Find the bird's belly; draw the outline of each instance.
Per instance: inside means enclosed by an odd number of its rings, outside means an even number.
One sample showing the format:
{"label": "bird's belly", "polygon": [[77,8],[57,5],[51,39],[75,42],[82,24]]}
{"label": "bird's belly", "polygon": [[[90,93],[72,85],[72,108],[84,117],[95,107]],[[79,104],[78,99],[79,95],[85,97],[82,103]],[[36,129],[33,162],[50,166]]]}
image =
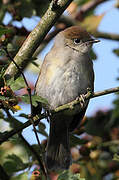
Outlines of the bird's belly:
{"label": "bird's belly", "polygon": [[60,76],[58,75],[51,84],[49,92],[50,92],[50,96],[48,98],[49,103],[51,106],[51,107],[55,108],[59,106],[70,102],[74,100],[81,94],[85,94],[87,90],[88,87],[90,87],[89,78],[85,76],[85,75],[80,72],[80,73],[77,71],[67,71],[60,75]]}

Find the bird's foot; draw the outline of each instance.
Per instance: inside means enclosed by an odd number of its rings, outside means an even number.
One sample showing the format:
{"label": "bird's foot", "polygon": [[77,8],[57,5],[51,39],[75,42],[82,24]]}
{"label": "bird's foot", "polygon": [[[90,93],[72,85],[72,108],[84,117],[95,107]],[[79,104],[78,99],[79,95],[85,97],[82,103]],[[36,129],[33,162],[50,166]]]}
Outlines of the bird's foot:
{"label": "bird's foot", "polygon": [[76,100],[81,102],[80,103],[81,108],[84,108],[85,106],[85,94],[81,94],[80,96],[76,98]]}

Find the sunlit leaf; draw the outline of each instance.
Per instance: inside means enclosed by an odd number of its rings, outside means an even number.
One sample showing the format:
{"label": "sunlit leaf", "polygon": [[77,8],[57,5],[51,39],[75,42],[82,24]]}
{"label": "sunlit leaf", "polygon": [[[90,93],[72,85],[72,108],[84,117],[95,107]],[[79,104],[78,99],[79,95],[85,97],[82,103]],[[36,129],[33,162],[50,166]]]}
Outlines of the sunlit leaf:
{"label": "sunlit leaf", "polygon": [[7,160],[3,165],[4,168],[8,174],[13,174],[15,172],[26,169],[28,166],[28,164],[23,162],[21,158],[14,154],[10,155],[9,155],[5,158],[7,158]]}
{"label": "sunlit leaf", "polygon": [[14,176],[9,180],[28,180],[28,172],[25,172],[18,175]]}
{"label": "sunlit leaf", "polygon": [[73,1],[68,7],[67,10],[70,14],[72,14],[76,12],[78,7],[77,3]]}
{"label": "sunlit leaf", "polygon": [[76,2],[79,6],[84,4],[88,2],[90,0],[74,0],[74,2]]}
{"label": "sunlit leaf", "polygon": [[105,14],[104,13],[102,14],[97,16],[95,15],[91,15],[85,18],[83,22],[81,24],[83,27],[87,29],[87,31],[91,32],[95,32],[96,31],[98,27],[101,22],[101,21],[103,18]]}
{"label": "sunlit leaf", "polygon": [[23,78],[22,77],[18,77],[15,81],[14,78],[15,77],[11,78],[8,80],[7,81],[7,85],[9,85],[13,91],[16,91],[25,87],[26,87],[26,85]]}
{"label": "sunlit leaf", "polygon": [[17,111],[22,109],[21,108],[21,107],[17,105],[13,106],[13,108],[17,110]]}
{"label": "sunlit leaf", "polygon": [[114,161],[118,161],[119,163],[119,155],[118,154],[114,154],[113,159]]}

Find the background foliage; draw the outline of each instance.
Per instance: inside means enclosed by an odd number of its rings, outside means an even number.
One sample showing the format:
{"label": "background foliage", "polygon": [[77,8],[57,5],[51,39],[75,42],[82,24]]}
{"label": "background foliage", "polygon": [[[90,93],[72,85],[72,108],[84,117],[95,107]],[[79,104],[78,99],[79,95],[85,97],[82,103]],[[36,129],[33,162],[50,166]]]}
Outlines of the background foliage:
{"label": "background foliage", "polygon": [[[18,76],[17,80],[13,78],[6,80],[3,75],[10,63],[10,59],[4,49],[6,47],[11,57],[15,56],[24,41],[30,32],[27,28],[23,26],[22,22],[25,17],[33,18],[37,16],[41,18],[49,6],[50,0],[18,0],[2,0],[0,3],[0,73],[0,142],[0,179],[5,180],[9,179],[12,180],[24,180],[29,179],[33,180],[38,179],[45,179],[45,178],[40,167],[41,148],[44,153],[48,136],[44,122],[37,123],[37,130],[38,134],[42,134],[44,138],[41,143],[41,147],[37,144],[32,144],[28,143],[22,134],[23,129],[30,125],[28,113],[21,113],[17,116],[15,116],[15,112],[20,110],[24,102],[29,104],[29,99],[23,78]],[[112,180],[119,179],[119,158],[118,154],[119,150],[119,95],[117,94],[115,99],[113,108],[106,111],[100,110],[95,113],[92,117],[84,117],[80,128],[75,130],[75,132],[70,136],[72,159],[73,157],[73,163],[69,171],[61,172],[50,172],[49,175],[52,180],[62,180],[66,179],[83,180]],[[73,24],[79,24],[86,28],[90,33],[97,37],[106,39],[119,41],[119,35],[100,32],[98,30],[99,25],[106,13],[106,12],[99,15],[95,15],[95,9],[105,4],[106,0],[74,0],[67,9],[67,11],[57,22],[54,26],[54,28],[48,35],[28,62],[34,65],[29,67],[34,69],[33,66],[40,68],[38,64],[37,57],[43,51],[46,46],[59,31]],[[8,24],[4,23],[4,19],[7,13],[12,17]],[[37,105],[36,101],[45,101],[33,95],[33,106]],[[91,51],[91,58],[98,61],[98,57],[94,51]],[[112,52],[119,56],[119,48],[114,48]],[[115,8],[119,9],[119,1],[115,0]],[[32,92],[34,89],[33,84],[28,79]],[[19,121],[19,117],[24,119],[24,123]],[[17,23],[21,23],[20,27],[16,26]]]}

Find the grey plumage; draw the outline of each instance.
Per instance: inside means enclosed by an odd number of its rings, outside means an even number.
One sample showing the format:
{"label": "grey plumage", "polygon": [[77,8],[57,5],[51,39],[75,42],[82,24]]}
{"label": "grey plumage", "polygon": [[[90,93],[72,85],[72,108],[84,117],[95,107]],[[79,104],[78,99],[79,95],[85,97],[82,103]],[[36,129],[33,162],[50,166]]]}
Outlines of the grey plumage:
{"label": "grey plumage", "polygon": [[[47,99],[50,105],[49,109],[53,109],[59,106],[70,102],[74,100],[79,96],[86,93],[89,87],[93,92],[94,86],[94,79],[93,64],[89,56],[89,52],[92,46],[91,40],[93,41],[90,35],[84,30],[78,26],[74,26],[63,31],[58,34],[55,39],[54,45],[51,50],[46,56],[44,60],[38,80],[36,86],[36,94],[37,94]],[[86,101],[83,111],[79,109],[79,112],[75,114],[70,116],[59,113],[51,118],[50,123],[50,131],[46,153],[46,162],[48,169],[67,169],[71,163],[71,157],[69,145],[69,135],[70,131],[74,130],[79,124],[85,113],[89,101]],[[74,41],[76,38],[80,38],[79,44],[75,44]]]}

